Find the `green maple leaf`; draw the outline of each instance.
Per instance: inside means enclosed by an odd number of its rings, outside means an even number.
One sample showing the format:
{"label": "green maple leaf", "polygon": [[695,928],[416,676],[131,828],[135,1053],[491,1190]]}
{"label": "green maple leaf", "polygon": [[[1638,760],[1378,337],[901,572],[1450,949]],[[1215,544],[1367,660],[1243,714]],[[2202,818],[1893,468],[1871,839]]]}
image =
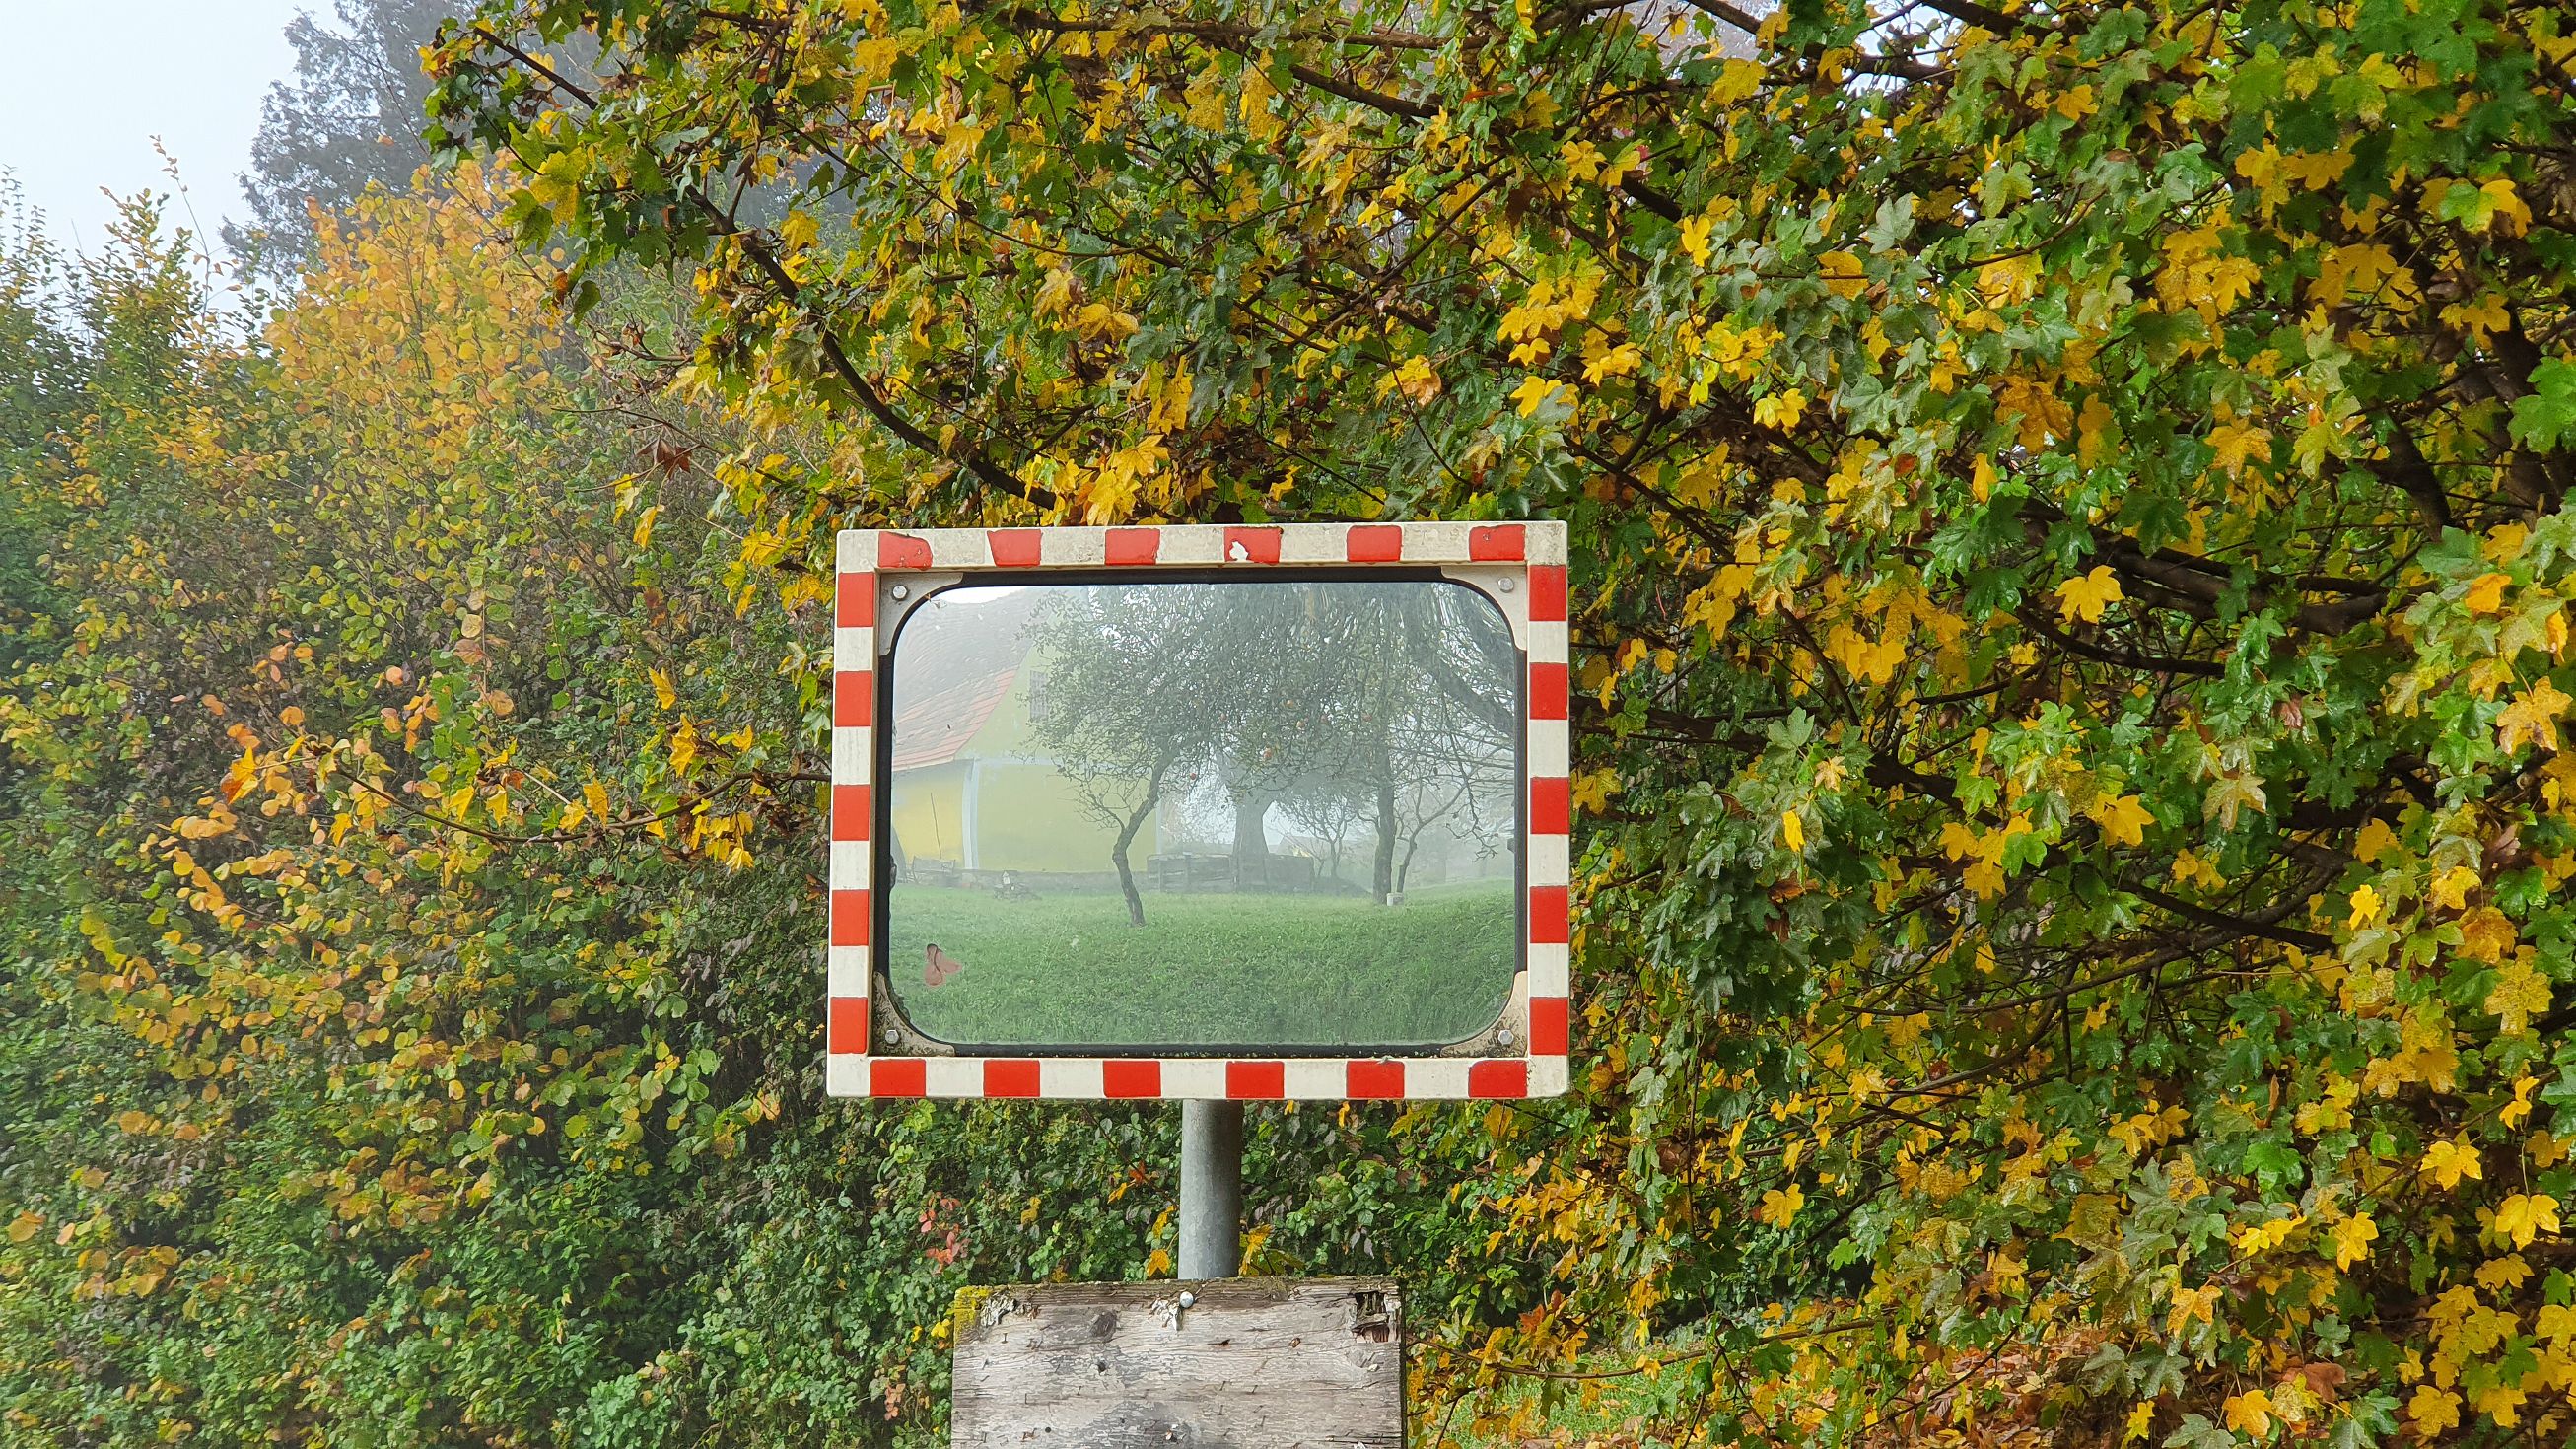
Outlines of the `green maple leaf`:
{"label": "green maple leaf", "polygon": [[2509,430],[2516,441],[2537,451],[2553,451],[2563,438],[2576,431],[2576,362],[2555,358],[2541,364],[2530,377],[2536,391],[2514,402]]}

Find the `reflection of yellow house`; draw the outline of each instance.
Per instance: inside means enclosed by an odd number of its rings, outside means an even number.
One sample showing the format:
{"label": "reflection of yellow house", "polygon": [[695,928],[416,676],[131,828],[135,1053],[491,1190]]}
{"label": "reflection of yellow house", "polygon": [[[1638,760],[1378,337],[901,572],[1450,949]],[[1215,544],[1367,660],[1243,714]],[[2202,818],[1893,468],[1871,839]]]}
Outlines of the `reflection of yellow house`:
{"label": "reflection of yellow house", "polygon": [[[1086,808],[1081,790],[1061,772],[1032,727],[1032,693],[1038,710],[1045,710],[1045,669],[1021,641],[1026,611],[987,606],[943,611],[947,618],[918,617],[907,623],[895,657],[890,814],[898,865],[940,863],[966,871],[1056,874],[1111,872],[1115,830]],[[1130,848],[1137,869],[1160,848],[1161,821],[1148,821]]]}

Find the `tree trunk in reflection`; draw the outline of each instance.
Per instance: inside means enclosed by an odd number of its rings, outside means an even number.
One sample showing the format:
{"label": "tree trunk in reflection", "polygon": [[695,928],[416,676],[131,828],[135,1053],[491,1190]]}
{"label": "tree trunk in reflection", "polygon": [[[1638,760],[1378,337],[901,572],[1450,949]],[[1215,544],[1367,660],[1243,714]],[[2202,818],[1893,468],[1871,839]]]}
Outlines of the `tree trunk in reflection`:
{"label": "tree trunk in reflection", "polygon": [[1265,822],[1268,811],[1279,797],[1271,792],[1239,788],[1235,793],[1236,814],[1233,849],[1233,859],[1237,889],[1266,888],[1269,882],[1268,851]]}
{"label": "tree trunk in reflection", "polygon": [[1399,834],[1396,784],[1391,767],[1379,773],[1376,787],[1377,845],[1374,863],[1374,890],[1380,904],[1391,904],[1395,888],[1394,863]]}
{"label": "tree trunk in reflection", "polygon": [[1143,800],[1126,818],[1114,840],[1111,854],[1128,910],[1131,928],[1145,925],[1145,917],[1140,894],[1135,882],[1130,861],[1130,847],[1146,821],[1152,817],[1160,802],[1163,783],[1168,766],[1158,764],[1150,774]]}

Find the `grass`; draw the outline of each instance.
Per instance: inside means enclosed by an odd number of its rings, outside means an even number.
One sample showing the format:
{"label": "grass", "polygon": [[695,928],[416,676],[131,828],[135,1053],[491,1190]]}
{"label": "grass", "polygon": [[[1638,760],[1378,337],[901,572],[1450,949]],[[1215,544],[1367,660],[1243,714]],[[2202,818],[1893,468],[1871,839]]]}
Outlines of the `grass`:
{"label": "grass", "polygon": [[[897,1001],[916,1028],[937,1040],[977,1046],[1385,1048],[1457,1041],[1492,1024],[1507,996],[1516,961],[1516,916],[1509,882],[1491,881],[1419,890],[1391,909],[1354,897],[1314,895],[1146,894],[1146,926],[1130,927],[1122,896],[1112,893],[1048,894],[1037,900],[1006,900],[988,891],[898,886],[889,898],[889,943]],[[967,969],[936,989],[923,985],[920,966],[932,941]]]}

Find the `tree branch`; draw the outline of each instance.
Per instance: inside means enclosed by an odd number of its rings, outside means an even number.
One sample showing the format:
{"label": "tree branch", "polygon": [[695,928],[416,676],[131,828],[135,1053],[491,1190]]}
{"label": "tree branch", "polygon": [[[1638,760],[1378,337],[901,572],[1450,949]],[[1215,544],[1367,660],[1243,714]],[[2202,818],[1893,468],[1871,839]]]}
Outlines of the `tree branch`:
{"label": "tree branch", "polygon": [[[1145,21],[1091,20],[1061,17],[1022,6],[1001,12],[994,17],[1015,28],[1041,30],[1056,34],[1101,33],[1144,36],[1181,35],[1223,43],[1230,49],[1254,39],[1259,32],[1253,26],[1230,22],[1171,20]],[[1286,37],[1293,41],[1383,49],[1421,51],[1438,50],[1449,42],[1420,32],[1388,30],[1338,32],[1322,27],[1291,27]]]}
{"label": "tree branch", "polygon": [[[977,449],[953,459],[932,435],[900,414],[884,394],[863,377],[828,325],[804,304],[800,287],[758,237],[740,227],[695,183],[683,186],[681,194],[709,220],[712,230],[736,242],[783,297],[803,315],[816,336],[826,362],[864,410],[897,439],[933,457],[958,463],[991,489],[1012,494],[1042,509],[1055,504],[1054,493],[1018,478]],[[471,31],[484,43],[507,54],[582,103],[596,109],[596,96],[479,23]]]}
{"label": "tree branch", "polygon": [[1312,87],[1399,118],[1418,121],[1427,120],[1436,115],[1438,108],[1339,80],[1305,65],[1292,63],[1287,69],[1293,77]]}
{"label": "tree branch", "polygon": [[2278,925],[2268,921],[2237,916],[2199,906],[2143,884],[2125,883],[2118,888],[2196,924],[2275,941],[2312,952],[2332,950],[2334,944],[2331,938],[2312,932]]}
{"label": "tree branch", "polygon": [[2099,645],[2083,640],[2048,623],[2038,609],[2016,611],[2013,616],[2017,622],[2068,652],[2103,664],[2161,674],[2216,678],[2224,675],[2224,666],[2212,661],[2156,657]]}

